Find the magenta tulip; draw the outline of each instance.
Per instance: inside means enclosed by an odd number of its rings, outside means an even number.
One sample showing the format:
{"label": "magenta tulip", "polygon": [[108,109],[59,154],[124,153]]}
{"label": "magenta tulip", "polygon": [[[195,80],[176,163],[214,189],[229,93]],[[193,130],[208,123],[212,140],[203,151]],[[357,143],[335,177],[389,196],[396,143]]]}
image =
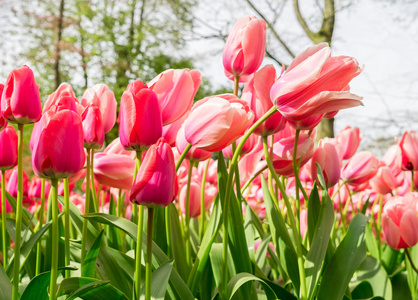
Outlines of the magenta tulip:
{"label": "magenta tulip", "polygon": [[[39,199],[41,198],[41,194],[42,180],[41,178],[35,176],[31,178],[29,185],[28,197],[31,198]],[[45,181],[45,197],[48,198],[50,189],[50,183],[49,181]]]}
{"label": "magenta tulip", "polygon": [[[17,196],[18,175],[18,170],[19,169],[15,168],[14,169],[10,171],[10,176],[7,183],[6,189],[8,193],[12,196],[16,198]],[[28,189],[28,177],[25,171],[23,171],[23,179],[22,183],[23,187],[22,193],[24,197],[28,196],[29,187]]]}
{"label": "magenta tulip", "polygon": [[67,83],[61,83],[57,89],[56,91],[49,95],[44,105],[43,112],[47,111],[52,105],[56,104],[58,100],[62,97],[70,97],[74,98],[78,102],[75,95],[71,85]]}
{"label": "magenta tulip", "polygon": [[85,156],[83,144],[83,130],[81,117],[74,111],[69,109],[64,106],[59,106],[53,105],[49,110],[44,113],[40,121],[40,129],[38,138],[35,142],[32,157],[32,163],[34,171],[39,177],[52,179],[67,178],[77,173],[84,166],[85,160]]}
{"label": "magenta tulip", "polygon": [[113,187],[120,189],[131,189],[134,173],[135,165],[135,161],[129,156],[121,154],[109,153],[96,153],[94,156],[93,170],[95,179],[101,184],[106,186]]}
{"label": "magenta tulip", "polygon": [[41,103],[39,92],[39,86],[36,84],[33,72],[28,66],[24,66],[11,72],[9,75],[1,97],[1,113],[6,120],[13,123],[26,124],[37,122],[41,117],[42,112]]}
{"label": "magenta tulip", "polygon": [[414,131],[405,131],[401,139],[398,143],[401,149],[401,153],[402,161],[401,168],[404,170],[409,170],[418,171],[418,134]]}
{"label": "magenta tulip", "polygon": [[[260,119],[273,105],[273,103],[270,97],[270,90],[276,79],[276,69],[271,65],[267,65],[249,77],[248,81],[244,86],[241,99],[247,102],[250,108],[255,113],[254,123]],[[263,136],[267,136],[275,133],[283,129],[286,123],[286,120],[278,111],[260,125],[253,133]]]}
{"label": "magenta tulip", "polygon": [[227,94],[215,96],[205,98],[195,103],[189,116],[185,122],[185,136],[187,141],[192,145],[203,150],[215,152],[221,150],[239,138],[239,136],[243,135],[252,123],[254,115],[248,106],[245,101],[239,100],[236,96]]}
{"label": "magenta tulip", "polygon": [[330,57],[331,53],[330,47],[326,43],[322,43],[317,45],[309,47],[295,58],[287,69],[286,73],[279,78],[274,84],[270,92],[271,98],[275,101],[277,109],[281,112],[286,119],[295,122],[299,122],[307,118],[318,116],[330,117],[336,114],[336,111],[347,108],[362,105],[362,98],[349,92],[347,88],[350,81],[360,73],[361,69],[355,59],[346,56]]}
{"label": "magenta tulip", "polygon": [[392,248],[398,250],[402,248],[409,248],[418,243],[418,218],[416,209],[418,202],[418,196],[414,193],[410,193],[402,197],[396,197],[391,199],[385,204],[382,215],[382,225],[383,231],[387,244]]}
{"label": "magenta tulip", "polygon": [[244,82],[247,80],[247,76],[255,72],[260,66],[263,60],[265,54],[266,40],[266,24],[263,19],[259,19],[253,16],[244,16],[237,21],[231,31],[226,42],[223,53],[223,62],[225,74],[229,79],[234,80],[235,75],[240,77],[240,82]]}
{"label": "magenta tulip", "polygon": [[139,80],[129,84],[126,91],[123,93],[120,108],[120,124],[119,128],[120,140],[122,144],[126,149],[140,151],[148,149],[151,145],[155,144],[162,135],[162,130],[161,111],[156,94]]}
{"label": "magenta tulip", "polygon": [[82,115],[81,114],[84,136],[84,144],[85,148],[92,149],[99,149],[103,146],[104,138],[104,132],[101,112],[96,105],[93,104],[86,107]]}
{"label": "magenta tulip", "polygon": [[335,185],[339,181],[340,175],[340,160],[336,149],[334,145],[325,139],[319,141],[318,147],[316,148],[312,157],[311,166],[311,175],[312,179],[319,182],[318,175],[318,169],[315,163],[318,163],[321,168],[324,179],[325,180],[326,188],[329,188]]}
{"label": "magenta tulip", "polygon": [[171,148],[167,143],[164,138],[160,138],[157,143],[149,148],[138,171],[136,178],[131,190],[130,201],[136,204],[144,205],[150,207],[165,207],[173,201],[177,195],[178,187],[174,156]]}
{"label": "magenta tulip", "polygon": [[[2,114],[0,114],[0,131],[4,129],[8,124],[8,123],[5,118],[4,118]],[[0,100],[4,89],[4,85],[2,84],[0,84]]]}
{"label": "magenta tulip", "polygon": [[370,179],[374,177],[377,172],[378,168],[378,160],[371,152],[367,151],[362,151],[354,155],[344,166],[342,170],[342,177],[345,181],[351,185],[356,186],[361,185],[367,183]]}
{"label": "magenta tulip", "polygon": [[11,169],[17,165],[18,157],[18,137],[16,132],[14,128],[9,125],[4,130],[0,131],[0,170],[4,170]]}
{"label": "magenta tulip", "polygon": [[180,118],[189,111],[192,106],[194,97],[199,89],[201,81],[201,75],[197,70],[181,69],[169,69],[156,76],[154,79],[149,82],[148,86],[156,94],[161,107],[162,118],[163,126],[172,123]]}

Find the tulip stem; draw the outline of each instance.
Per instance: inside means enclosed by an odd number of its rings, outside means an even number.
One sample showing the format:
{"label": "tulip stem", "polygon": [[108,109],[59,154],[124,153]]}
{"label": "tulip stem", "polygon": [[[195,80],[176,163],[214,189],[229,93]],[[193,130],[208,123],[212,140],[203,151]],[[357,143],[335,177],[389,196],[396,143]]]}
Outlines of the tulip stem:
{"label": "tulip stem", "polygon": [[153,222],[154,208],[150,207],[148,207],[148,214],[147,235],[147,253],[146,268],[145,289],[145,300],[150,300],[151,298],[151,286],[152,264],[152,241]]}
{"label": "tulip stem", "polygon": [[94,176],[93,168],[94,160],[94,149],[90,149],[91,152],[90,157],[91,162],[90,163],[90,172],[91,180],[90,178],[91,186],[91,192],[93,203],[94,211],[95,213],[99,212],[98,205],[98,198],[96,195],[95,183]]}
{"label": "tulip stem", "polygon": [[189,142],[181,154],[177,162],[176,163],[176,171],[178,171],[178,170],[190,149],[191,149],[192,146]]}
{"label": "tulip stem", "polygon": [[52,238],[52,253],[51,268],[50,287],[49,291],[50,295],[49,300],[56,300],[56,284],[57,280],[58,258],[58,179],[51,179],[51,184],[52,204],[52,234],[51,232]]}
{"label": "tulip stem", "polygon": [[201,242],[203,239],[203,238],[205,231],[205,223],[206,219],[205,210],[205,194],[206,186],[205,188],[206,183],[207,173],[210,163],[210,158],[209,158],[206,163],[202,177],[201,186],[201,219],[200,236]]}
{"label": "tulip stem", "polygon": [[411,193],[414,192],[414,184],[415,186],[414,179],[414,170],[411,170],[411,182],[410,191]]}
{"label": "tulip stem", "polygon": [[190,269],[191,265],[191,252],[190,231],[190,198],[191,180],[193,167],[193,163],[191,162],[190,161],[189,166],[186,191],[185,214],[185,222],[184,227],[185,231],[186,253],[186,261],[188,269]]}
{"label": "tulip stem", "polygon": [[244,185],[242,189],[242,192],[244,192],[249,186],[262,172],[268,168],[268,166],[266,165],[263,167],[252,176]]}
{"label": "tulip stem", "polygon": [[238,97],[239,85],[239,80],[240,76],[239,75],[235,75],[237,76],[234,76],[234,95]]}
{"label": "tulip stem", "polygon": [[2,248],[3,258],[3,262],[4,270],[6,270],[7,262],[7,240],[6,219],[6,196],[5,191],[6,193],[5,182],[5,170],[2,170],[1,188],[2,190],[1,197],[2,205],[2,243],[3,247]]}
{"label": "tulip stem", "polygon": [[[68,178],[64,178],[63,180],[64,188],[64,223],[65,231],[65,266],[69,266],[70,264],[70,225],[71,227],[70,220],[70,210],[69,205],[70,207],[69,198],[69,182]],[[66,268],[65,273],[65,278],[69,278],[71,276],[70,274],[70,270]]]}
{"label": "tulip stem", "polygon": [[379,260],[381,260],[381,254],[382,250],[380,249],[382,248],[381,241],[381,237],[380,239],[381,233],[381,218],[383,207],[383,195],[379,194],[379,207],[378,218],[375,228],[377,240],[378,248],[378,252]]}
{"label": "tulip stem", "polygon": [[[39,219],[38,230],[42,229],[44,219],[45,203],[45,178],[41,178],[41,205],[39,213]],[[37,276],[40,272],[41,262],[41,254],[42,245],[40,240],[37,245],[36,267],[36,271],[35,273]]]}
{"label": "tulip stem", "polygon": [[418,274],[418,270],[415,265],[413,261],[410,253],[409,248],[405,248],[405,253],[408,259],[413,270]]}
{"label": "tulip stem", "polygon": [[[293,153],[292,161],[294,174],[295,178],[295,185],[296,205],[297,225],[298,232],[300,232],[300,202],[299,187],[299,183],[298,179],[299,175],[299,169],[297,155],[298,139],[299,141],[300,130],[296,130],[295,138],[294,142]],[[299,238],[299,234],[295,237]]]}
{"label": "tulip stem", "polygon": [[12,300],[18,300],[19,286],[20,262],[21,229],[22,221],[22,214],[23,192],[23,130],[24,124],[18,124],[18,186],[17,193],[16,216],[15,238],[14,257],[14,266],[13,283],[13,287]]}
{"label": "tulip stem", "polygon": [[[135,262],[134,285],[134,299],[140,299],[141,293],[141,278],[142,256],[142,251],[143,229],[144,207],[141,205],[133,205],[133,211],[138,211],[137,237],[137,241],[135,255]],[[136,157],[135,172],[133,178],[134,183],[138,171],[142,163],[142,151],[138,150],[136,153]]]}
{"label": "tulip stem", "polygon": [[[91,158],[90,160],[91,153],[90,149],[87,149],[87,157],[86,162],[87,160],[86,173],[86,192],[85,203],[84,214],[88,214],[90,211],[90,193],[91,195],[90,186],[90,178],[91,178],[90,174],[91,168],[90,169]],[[86,257],[86,241],[87,237],[88,219],[84,218],[83,222],[82,233],[81,254],[81,266],[83,266],[85,257]]]}

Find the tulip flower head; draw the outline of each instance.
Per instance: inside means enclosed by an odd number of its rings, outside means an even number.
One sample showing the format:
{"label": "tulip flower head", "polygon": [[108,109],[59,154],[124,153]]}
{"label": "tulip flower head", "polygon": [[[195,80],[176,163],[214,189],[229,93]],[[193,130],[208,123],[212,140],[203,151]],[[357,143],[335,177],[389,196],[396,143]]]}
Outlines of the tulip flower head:
{"label": "tulip flower head", "polygon": [[97,106],[93,104],[86,107],[86,108],[81,116],[82,120],[84,135],[84,144],[86,148],[91,149],[99,149],[103,146],[104,138],[104,132],[101,112]]}
{"label": "tulip flower head", "polygon": [[402,164],[401,167],[403,170],[416,171],[418,170],[418,134],[414,131],[406,131],[398,143],[401,149]]}
{"label": "tulip flower head", "polygon": [[4,130],[0,131],[0,170],[5,170],[10,169],[16,166],[18,161],[18,138],[17,134],[15,130],[12,126],[8,125]]}

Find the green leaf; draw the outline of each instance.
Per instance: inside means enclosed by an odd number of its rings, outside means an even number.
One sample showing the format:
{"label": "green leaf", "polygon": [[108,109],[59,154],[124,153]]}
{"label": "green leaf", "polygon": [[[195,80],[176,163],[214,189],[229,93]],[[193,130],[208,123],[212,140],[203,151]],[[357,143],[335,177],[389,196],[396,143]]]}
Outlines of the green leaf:
{"label": "green leaf", "polygon": [[[224,262],[222,257],[223,247],[222,243],[214,243],[212,246],[210,253],[210,259],[213,273],[216,284],[219,290],[221,283],[222,285],[222,278],[223,266]],[[227,269],[230,276],[231,277],[235,276],[235,269],[233,264],[232,261],[230,252],[228,251]]]}
{"label": "green leaf", "polygon": [[275,247],[283,268],[291,280],[296,290],[299,291],[300,283],[299,272],[297,262],[297,255],[293,244],[288,232],[286,224],[283,217],[274,204],[269,191],[265,180],[263,176],[261,176],[261,180],[267,217],[269,221],[269,225]]}
{"label": "green leaf", "polygon": [[[398,267],[398,259],[400,252],[401,251],[393,249],[391,247],[387,246],[386,246],[383,251],[381,261],[382,265],[385,269],[388,274],[391,275],[395,272],[397,267]],[[366,242],[367,244],[367,239]]]}
{"label": "green leaf", "polygon": [[260,268],[263,268],[268,251],[270,240],[271,242],[271,234],[268,234],[260,243],[255,254],[255,260],[257,264]]}
{"label": "green leaf", "polygon": [[182,235],[181,226],[178,213],[174,205],[171,204],[167,207],[170,211],[170,228],[172,240],[172,244],[174,259],[175,268],[183,279],[185,281],[187,280],[188,272],[185,253],[186,253],[185,248],[185,242]]}
{"label": "green leaf", "polygon": [[[107,226],[106,229],[107,245],[112,248],[120,250],[122,250],[123,245],[122,236],[115,227],[111,226]],[[112,215],[116,215],[116,207],[113,195],[111,195],[111,197],[109,205],[109,214]]]}
{"label": "green leaf", "polygon": [[[168,283],[171,273],[173,269],[174,261],[172,260],[166,262],[156,269],[152,274],[151,283],[151,298],[154,300],[163,300],[165,297]],[[145,295],[145,288],[141,289],[143,296]]]}
{"label": "green leaf", "polygon": [[239,273],[232,278],[228,284],[227,288],[228,292],[228,299],[231,299],[239,288],[244,284],[251,281],[258,281],[263,287],[266,295],[268,299],[277,299],[277,296],[267,283],[263,280],[251,274],[247,273]]}
{"label": "green leaf", "polygon": [[365,240],[367,248],[370,254],[374,257],[378,259],[379,259],[379,252],[378,247],[375,236],[374,235],[370,226],[366,226],[365,233]]}
{"label": "green leaf", "polygon": [[[128,276],[133,280],[134,276],[135,268],[135,259],[128,255],[122,252],[112,248],[107,248],[109,254],[112,255],[116,262],[120,265],[121,269],[125,271]],[[145,275],[145,268],[141,265],[141,269]],[[143,275],[142,278],[146,278]]]}
{"label": "green leaf", "polygon": [[310,196],[309,195],[307,214],[307,233],[310,245],[311,244],[315,233],[315,229],[317,224],[320,212],[321,206],[321,202],[319,197],[318,190],[317,186],[315,181],[312,190]]}
{"label": "green leaf", "polygon": [[12,290],[13,288],[11,282],[10,284],[10,279],[7,275],[2,267],[0,267],[0,299],[12,299]]}
{"label": "green leaf", "polygon": [[[167,237],[166,230],[162,230],[162,228],[166,228],[165,212],[165,208],[161,207],[155,207],[154,210],[153,234],[153,240],[159,247],[164,253],[168,253],[167,250]],[[178,219],[178,214],[177,217]]]}
{"label": "green leaf", "polygon": [[[50,298],[49,297],[47,290],[48,286],[49,288],[50,283],[51,275],[49,270],[48,272],[42,273],[38,275],[31,280],[21,296],[20,300],[34,300],[32,299],[41,300],[47,300]],[[62,271],[62,269],[57,271],[58,277]],[[12,299],[10,298],[5,298],[8,299]]]}
{"label": "green leaf", "polygon": [[304,264],[305,269],[306,283],[308,290],[308,297],[310,299],[316,289],[319,277],[322,267],[334,221],[334,210],[332,202],[327,193],[323,198],[319,216],[316,224],[314,237],[313,238],[311,248],[309,251]]}
{"label": "green leaf", "polygon": [[248,210],[249,206],[246,202],[245,204],[245,209],[246,211],[244,224],[246,241],[249,251],[249,256],[253,264],[254,263],[256,262],[255,258],[254,239],[255,231],[253,226],[252,223],[252,219],[251,212]]}
{"label": "green leaf", "polygon": [[[405,262],[407,271],[407,275],[408,283],[412,298],[414,300],[418,298],[418,275],[414,269],[413,269],[409,260],[406,256],[405,258]],[[417,266],[418,258],[418,245],[409,248],[409,249],[411,257],[415,266]]]}
{"label": "green leaf", "polygon": [[[38,222],[36,218],[34,218],[32,214],[28,211],[26,207],[23,206],[22,209],[23,209],[22,220],[22,224],[26,227],[32,228],[28,226],[32,223],[34,227],[36,226]],[[16,213],[16,199],[13,197],[6,191],[6,196],[7,200],[15,213]]]}
{"label": "green leaf", "polygon": [[352,284],[353,286],[358,285],[354,289],[351,294],[354,299],[363,299],[380,296],[386,299],[392,299],[392,286],[388,276],[384,269],[381,265],[377,259],[371,256],[367,256],[365,260],[360,264],[354,277],[354,282]]}
{"label": "green leaf", "polygon": [[367,225],[368,218],[362,214],[357,214],[353,219],[345,236],[333,255],[324,272],[322,279],[322,283],[319,288],[318,299],[331,299],[335,300],[342,299],[352,276],[357,268],[366,257],[365,232],[365,228]]}
{"label": "green leaf", "polygon": [[411,294],[409,290],[408,282],[408,278],[407,277],[406,272],[397,273],[397,274],[391,278],[392,289],[393,293],[393,298],[391,299],[397,300],[395,299],[406,300],[412,300]]}
{"label": "green leaf", "polygon": [[81,276],[84,277],[94,277],[96,260],[100,249],[101,239],[103,235],[104,229],[102,229],[97,237],[94,242],[86,256],[83,264],[81,270]]}

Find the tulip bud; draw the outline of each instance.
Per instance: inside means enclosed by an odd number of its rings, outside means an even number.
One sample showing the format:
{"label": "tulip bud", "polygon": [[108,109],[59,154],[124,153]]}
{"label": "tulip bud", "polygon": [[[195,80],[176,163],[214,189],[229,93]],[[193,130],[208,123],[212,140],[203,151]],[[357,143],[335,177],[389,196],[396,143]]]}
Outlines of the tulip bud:
{"label": "tulip bud", "polygon": [[317,148],[314,153],[312,157],[311,168],[311,173],[312,179],[318,181],[318,170],[316,164],[317,162],[321,168],[324,179],[325,180],[326,188],[329,188],[333,186],[339,181],[340,175],[340,160],[338,154],[334,145],[326,140],[320,140]]}
{"label": "tulip bud", "polygon": [[1,98],[1,113],[6,120],[13,123],[26,124],[37,122],[41,117],[42,112],[41,103],[39,92],[39,86],[36,84],[33,72],[28,66],[24,66],[11,72],[8,77]]}
{"label": "tulip bud", "polygon": [[[0,113],[0,131],[4,129],[8,124],[8,123],[4,117]],[[0,100],[2,95],[4,89],[4,85],[2,84],[0,84]]]}
{"label": "tulip bud", "polygon": [[82,120],[84,136],[84,144],[85,148],[92,149],[99,149],[103,146],[104,138],[104,133],[101,113],[98,107],[94,104],[86,107],[82,115]]}
{"label": "tulip bud", "polygon": [[[18,175],[18,171],[17,168],[12,169],[14,170],[10,170],[11,174],[9,180],[8,180],[6,189],[8,193],[12,196],[16,198],[17,196]],[[24,197],[28,197],[28,178],[27,174],[23,170],[23,179],[22,184],[23,188],[22,193]]]}
{"label": "tulip bud", "polygon": [[96,153],[94,156],[93,170],[95,178],[100,184],[121,189],[131,189],[134,174],[135,162],[130,156],[125,155],[121,154],[109,153]]}
{"label": "tulip bud", "polygon": [[9,125],[5,129],[0,132],[0,170],[4,170],[11,169],[17,165],[18,157],[18,137],[16,132],[13,127]]}
{"label": "tulip bud", "polygon": [[351,185],[361,185],[367,183],[377,173],[378,165],[378,161],[376,157],[372,153],[368,151],[362,151],[354,155],[344,166],[342,170],[342,177],[345,181]]}
{"label": "tulip bud", "polygon": [[43,112],[47,111],[52,105],[56,104],[61,97],[70,97],[76,99],[76,97],[72,88],[70,84],[66,83],[61,83],[57,89],[56,91],[49,95],[44,105]]}
{"label": "tulip bud", "polygon": [[359,146],[361,140],[361,136],[359,128],[355,127],[356,128],[350,128],[352,127],[348,126],[341,131],[340,131],[336,137],[336,140],[339,146],[338,146],[336,150],[340,152],[340,156],[343,160],[351,158],[356,152]]}
{"label": "tulip bud", "polygon": [[410,170],[418,171],[418,134],[414,131],[409,131],[411,132],[405,131],[399,143],[401,149],[402,159],[402,164],[401,166],[403,170]]}
{"label": "tulip bud", "polygon": [[171,203],[175,198],[178,191],[178,187],[174,156],[171,148],[167,143],[164,138],[160,138],[156,144],[151,146],[148,150],[139,169],[131,190],[130,201],[136,204],[144,205],[150,207],[165,207]]}

